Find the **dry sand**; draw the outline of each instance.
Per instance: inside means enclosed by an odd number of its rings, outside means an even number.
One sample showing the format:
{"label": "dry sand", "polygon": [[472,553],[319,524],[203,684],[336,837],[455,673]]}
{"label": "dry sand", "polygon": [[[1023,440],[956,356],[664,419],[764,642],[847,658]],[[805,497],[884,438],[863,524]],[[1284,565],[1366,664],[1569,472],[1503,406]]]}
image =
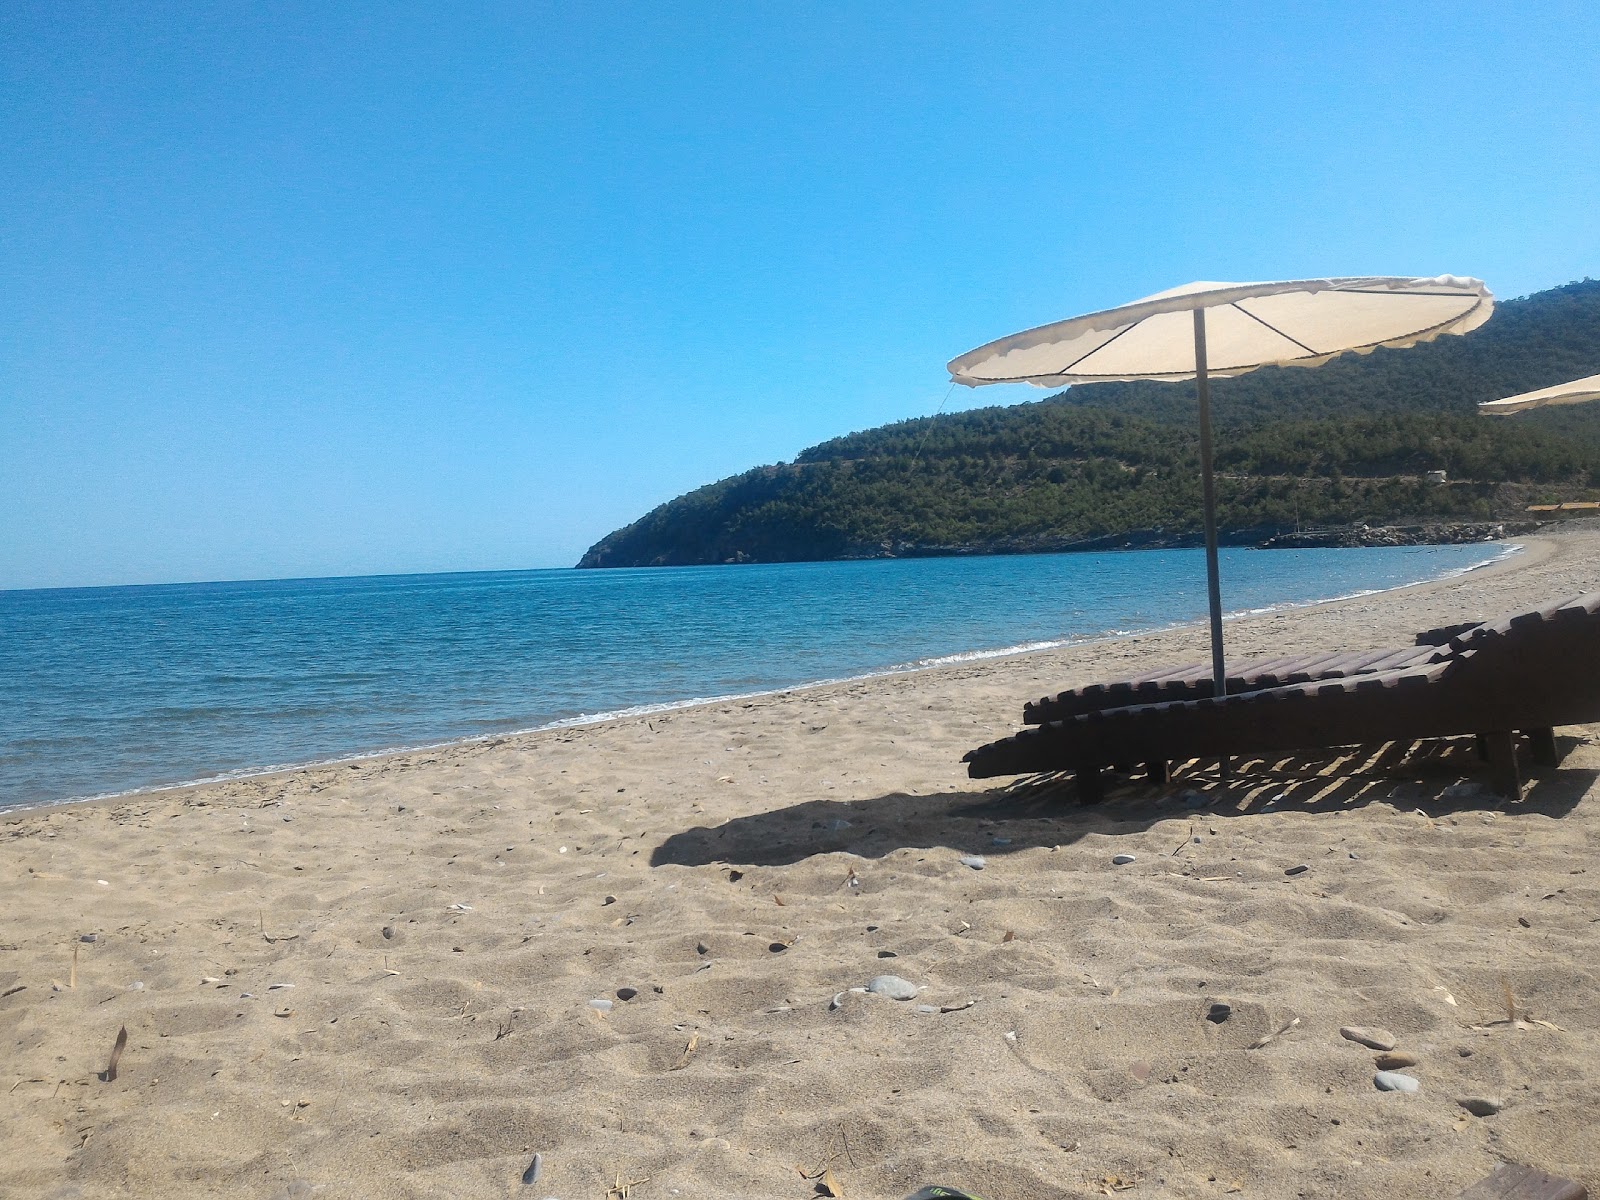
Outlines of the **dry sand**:
{"label": "dry sand", "polygon": [[[1164,789],[1136,782],[1083,809],[1063,786],[990,786],[965,779],[961,753],[1016,728],[1023,699],[1156,662],[1204,658],[1204,631],[1187,630],[154,795],[15,815],[0,827],[0,875],[8,886],[0,935],[0,1193],[9,1196],[442,1197],[809,1197],[824,1166],[850,1200],[903,1197],[929,1182],[955,1183],[997,1200],[1083,1195],[1449,1197],[1508,1159],[1578,1179],[1600,1193],[1600,750],[1591,727],[1559,731],[1568,756],[1516,805],[1451,786],[1478,776],[1471,754],[1455,743],[1395,765],[1366,755],[1301,760],[1224,785],[1193,774]],[[1401,643],[1418,629],[1600,589],[1600,534],[1576,531],[1531,541],[1524,556],[1453,581],[1230,624],[1232,652]],[[1417,1059],[1418,1096],[1377,1092],[1372,1052],[1339,1037],[1342,1025],[1386,1026]],[[908,1003],[847,990],[890,971],[924,988]],[[1505,1101],[1497,1116],[1469,1116],[1456,1101],[1471,1094]],[[128,1036],[113,1082],[100,1079],[122,1027]],[[1216,803],[1192,812],[1179,793],[1199,785]],[[1235,1010],[1221,1025],[1204,1018],[1217,999]],[[536,1152],[542,1176],[520,1183]]]}

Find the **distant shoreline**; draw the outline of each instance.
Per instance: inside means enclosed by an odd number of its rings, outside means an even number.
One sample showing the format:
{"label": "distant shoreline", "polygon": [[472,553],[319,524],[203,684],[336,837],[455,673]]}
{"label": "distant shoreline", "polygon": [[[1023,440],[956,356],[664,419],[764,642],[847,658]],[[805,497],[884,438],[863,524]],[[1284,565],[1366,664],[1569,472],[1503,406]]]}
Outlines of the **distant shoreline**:
{"label": "distant shoreline", "polygon": [[[1143,529],[1068,541],[1045,539],[1008,540],[958,545],[886,544],[876,549],[863,548],[825,558],[767,559],[741,553],[720,562],[658,563],[591,561],[588,554],[573,567],[579,570],[641,569],[717,566],[772,565],[812,562],[856,562],[935,558],[969,558],[1159,550],[1200,548],[1205,542],[1199,533],[1169,534],[1159,529]],[[1304,530],[1288,530],[1273,526],[1219,531],[1219,545],[1231,548],[1288,549],[1477,544],[1533,534],[1551,526],[1553,522],[1520,519],[1499,521],[1444,521],[1372,526],[1361,524]]]}

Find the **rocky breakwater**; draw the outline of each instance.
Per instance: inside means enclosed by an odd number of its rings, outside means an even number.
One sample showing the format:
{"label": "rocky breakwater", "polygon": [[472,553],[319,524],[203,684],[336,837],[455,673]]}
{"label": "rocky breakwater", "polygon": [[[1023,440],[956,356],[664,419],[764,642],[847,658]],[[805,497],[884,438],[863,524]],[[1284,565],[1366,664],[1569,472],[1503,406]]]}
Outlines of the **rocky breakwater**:
{"label": "rocky breakwater", "polygon": [[1364,524],[1343,528],[1279,533],[1257,544],[1260,549],[1334,548],[1458,544],[1492,541],[1529,534],[1541,528],[1544,522],[1523,520],[1499,522],[1448,522],[1402,526],[1369,526]]}

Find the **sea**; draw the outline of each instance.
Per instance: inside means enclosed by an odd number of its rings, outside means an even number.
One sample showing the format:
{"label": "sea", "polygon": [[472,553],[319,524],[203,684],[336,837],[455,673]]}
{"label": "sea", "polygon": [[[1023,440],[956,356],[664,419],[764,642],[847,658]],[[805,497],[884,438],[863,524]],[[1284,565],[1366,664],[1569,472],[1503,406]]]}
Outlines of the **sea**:
{"label": "sea", "polygon": [[[550,570],[0,591],[0,809],[119,794],[643,712],[1137,633],[1205,619],[1203,552],[1181,550],[638,569]],[[1224,549],[1220,558],[1225,610],[1247,614],[1400,587],[1472,570],[1517,548],[1479,545],[1293,550]]]}

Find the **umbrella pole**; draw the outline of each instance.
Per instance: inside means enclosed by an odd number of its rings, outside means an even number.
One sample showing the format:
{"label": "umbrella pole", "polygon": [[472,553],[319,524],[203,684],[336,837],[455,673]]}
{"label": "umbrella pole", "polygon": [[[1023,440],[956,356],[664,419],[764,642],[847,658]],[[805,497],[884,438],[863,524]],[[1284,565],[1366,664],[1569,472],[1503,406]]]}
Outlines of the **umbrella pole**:
{"label": "umbrella pole", "polygon": [[1213,454],[1204,308],[1195,308],[1194,313],[1195,357],[1200,431],[1200,451],[1203,497],[1205,542],[1214,688],[1213,696],[1226,696],[1226,676],[1224,662],[1215,493],[1212,458]]}

